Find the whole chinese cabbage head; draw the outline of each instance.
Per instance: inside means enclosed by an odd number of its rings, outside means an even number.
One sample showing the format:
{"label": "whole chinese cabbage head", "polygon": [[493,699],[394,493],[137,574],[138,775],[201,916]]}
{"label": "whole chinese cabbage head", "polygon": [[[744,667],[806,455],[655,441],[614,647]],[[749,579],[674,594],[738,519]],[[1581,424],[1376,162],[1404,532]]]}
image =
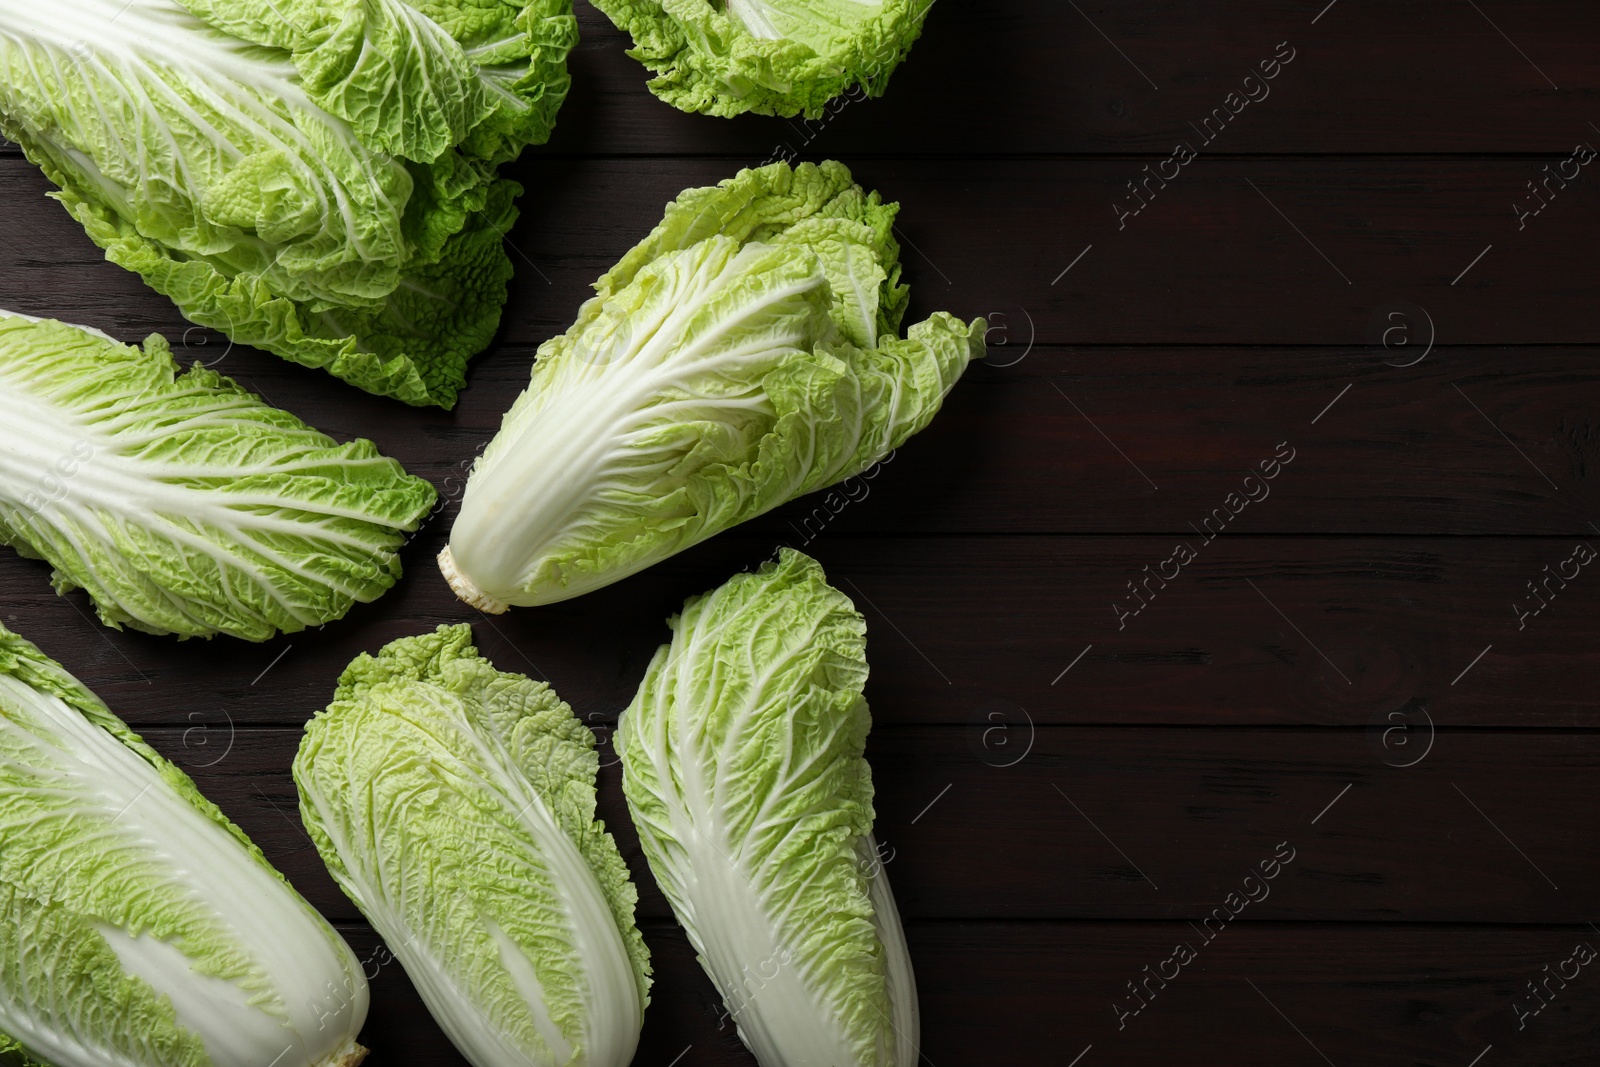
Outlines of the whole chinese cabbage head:
{"label": "whole chinese cabbage head", "polygon": [[657,229],[604,276],[569,331],[541,346],[530,380],[470,476],[441,568],[460,597],[486,612],[559,601],[610,584],[782,503],[865,471],[929,423],[970,360],[983,354],[984,320],[965,323],[942,311],[896,336],[907,299],[891,229],[897,208],[856,186],[845,166],[832,162],[747,170],[721,185],[682,193]]}
{"label": "whole chinese cabbage head", "polygon": [[672,643],[659,649],[617,728],[625,795],[649,865],[746,1043],[763,1067],[912,1067],[919,1061],[919,1009],[911,964],[896,906],[871,832],[874,820],[872,772],[862,754],[871,719],[862,692],[867,675],[864,620],[845,596],[828,584],[819,563],[787,548],[779,559],[688,602],[670,622]]}
{"label": "whole chinese cabbage head", "polygon": [[122,344],[98,331],[0,312],[0,543],[50,563],[58,592],[84,588],[107,625],[189,637],[222,633],[257,641],[341,618],[357,602],[371,602],[401,576],[399,549],[436,499],[435,489],[363,440],[340,444],[204,366],[180,372],[163,337],[153,334],[141,348]]}
{"label": "whole chinese cabbage head", "polygon": [[855,88],[867,96],[879,96],[920,32],[933,0],[593,0],[617,27],[631,34],[635,46],[629,53],[658,75],[648,85],[653,93],[681,110],[727,116],[748,112],[789,117],[803,113],[809,118],[819,117],[830,100]]}
{"label": "whole chinese cabbage head", "polygon": [[16,142],[60,189],[55,194],[112,261],[141,275],[195,323],[411,404],[453,405],[468,360],[493,338],[512,269],[501,240],[516,217],[517,184],[496,176],[497,166],[548,135],[568,85],[564,58],[577,38],[569,0],[0,0],[0,133]]}
{"label": "whole chinese cabbage head", "polygon": [[293,766],[305,825],[333,875],[401,960],[436,1020],[474,1067],[627,1067],[637,1044],[649,983],[648,955],[634,921],[635,890],[614,840],[595,816],[598,764],[594,736],[547,684],[497,670],[476,652],[467,625],[391,642],[377,656],[361,655],[346,669],[333,702],[310,723]]}

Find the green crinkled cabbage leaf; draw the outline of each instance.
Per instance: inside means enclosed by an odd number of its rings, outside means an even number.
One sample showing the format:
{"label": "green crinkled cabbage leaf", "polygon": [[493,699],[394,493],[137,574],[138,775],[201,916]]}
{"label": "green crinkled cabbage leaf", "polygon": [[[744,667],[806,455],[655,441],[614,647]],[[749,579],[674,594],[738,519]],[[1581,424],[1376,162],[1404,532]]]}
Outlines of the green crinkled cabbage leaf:
{"label": "green crinkled cabbage leaf", "polygon": [[895,337],[907,300],[891,230],[896,209],[856,186],[842,164],[778,164],[745,172],[715,188],[690,190],[669,207],[662,224],[601,279],[571,329],[541,346],[531,379],[473,471],[441,566],[462,598],[487,611],[562,600],[609,584],[796,497],[862,472],[927,425],[970,360],[982,355],[985,324],[939,313]]}
{"label": "green crinkled cabbage leaf", "polygon": [[933,0],[593,0],[614,24],[631,35],[635,46],[628,52],[657,75],[647,85],[654,94],[681,110],[731,117],[747,111],[765,115],[820,117],[829,101],[857,86],[867,96],[882,96],[889,78],[919,35]]}
{"label": "green crinkled cabbage leaf", "polygon": [[0,1064],[4,1067],[51,1067],[51,1065],[44,1064],[30,1056],[22,1045],[4,1034],[0,1034]]}
{"label": "green crinkled cabbage leaf", "polygon": [[362,655],[345,670],[333,702],[309,724],[294,766],[304,823],[336,880],[385,939],[456,1046],[478,1067],[559,1067],[570,1062],[600,1067],[625,1067],[635,1048],[649,984],[648,954],[634,922],[636,892],[613,839],[595,815],[598,763],[594,736],[547,684],[497,670],[477,653],[465,624],[389,643],[377,657]]}
{"label": "green crinkled cabbage leaf", "polygon": [[366,1014],[367,990],[358,963],[342,940],[268,863],[258,848],[205,797],[183,771],[150,748],[83,685],[29,642],[0,625],[0,910],[0,1061],[17,1067],[46,1063],[67,1067],[112,1063],[157,1067],[199,1067],[242,1062],[328,1067],[358,1053],[355,1038]]}
{"label": "green crinkled cabbage leaf", "polygon": [[657,652],[618,727],[624,791],[652,871],[747,1043],[762,1064],[829,1064],[838,1067],[909,1067],[917,1061],[918,1012],[915,988],[898,914],[872,838],[873,788],[863,750],[871,719],[861,692],[867,676],[864,620],[810,557],[785,548],[778,560],[685,603],[682,614],[669,620],[673,640]]}
{"label": "green crinkled cabbage leaf", "polygon": [[57,186],[59,199],[113,262],[138,273],[197,323],[407,403],[452,406],[469,358],[490,343],[513,269],[503,244],[521,187],[494,172],[527,144],[546,141],[569,82],[564,58],[577,39],[570,0],[416,0],[63,0],[50,4],[0,0],[0,133],[17,141]]}
{"label": "green crinkled cabbage leaf", "polygon": [[108,625],[185,636],[228,634],[255,641],[341,618],[355,602],[372,602],[394,584],[402,570],[397,551],[437,498],[434,489],[362,439],[342,445],[203,366],[180,374],[164,339],[154,334],[142,350],[75,326],[0,313],[0,542],[53,565],[57,592],[83,587]]}

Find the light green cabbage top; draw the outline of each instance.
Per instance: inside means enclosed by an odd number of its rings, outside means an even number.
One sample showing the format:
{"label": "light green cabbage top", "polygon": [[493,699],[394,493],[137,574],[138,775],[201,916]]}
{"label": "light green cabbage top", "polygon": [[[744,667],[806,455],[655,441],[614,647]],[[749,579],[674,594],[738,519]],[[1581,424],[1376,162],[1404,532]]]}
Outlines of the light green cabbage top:
{"label": "light green cabbage top", "polygon": [[495,177],[496,166],[528,144],[546,140],[568,85],[564,58],[577,39],[569,0],[0,0],[0,133],[16,141],[61,190],[56,194],[113,262],[138,273],[197,323],[410,404],[453,404],[468,358],[486,346],[496,329],[512,267],[501,240],[515,218],[516,183]]}
{"label": "light green cabbage top", "polygon": [[658,651],[617,729],[627,799],[650,867],[748,1045],[764,1067],[911,1067],[918,1061],[919,1019],[915,987],[899,917],[872,838],[872,781],[862,750],[871,720],[861,691],[867,676],[863,619],[810,557],[786,548],[778,560],[687,602],[681,615],[669,620],[673,641]]}
{"label": "light green cabbage top", "polygon": [[343,674],[333,703],[310,723],[294,765],[303,821],[336,880],[387,941],[445,1032],[475,1067],[626,1067],[636,1046],[648,989],[649,957],[634,923],[635,890],[613,839],[595,817],[597,765],[594,736],[547,684],[497,670],[477,653],[465,624],[389,643],[377,657],[362,655]]}
{"label": "light green cabbage top", "polygon": [[188,636],[225,633],[255,641],[341,618],[355,602],[375,600],[400,575],[398,548],[437,498],[433,488],[378,452],[369,440],[339,444],[203,366],[179,374],[164,339],[153,335],[142,349],[123,345],[95,331],[0,312],[0,542],[52,564],[57,591],[85,588],[107,625]]}
{"label": "light green cabbage top", "polygon": [[682,110],[730,117],[747,111],[768,115],[820,117],[828,101],[858,85],[869,97],[883,94],[890,76],[918,37],[933,0],[595,0],[595,5],[632,36],[635,46],[629,53],[658,75],[648,85],[654,94]]}
{"label": "light green cabbage top", "polygon": [[941,312],[895,336],[907,301],[891,227],[898,207],[860,189],[840,163],[749,169],[716,187],[686,191],[669,207],[661,224],[602,278],[571,329],[541,346],[531,379],[471,474],[441,567],[460,596],[484,611],[560,601],[609,584],[802,494],[862,472],[928,424],[968,362],[983,353],[984,320],[965,323]]}
{"label": "light green cabbage top", "polygon": [[0,626],[0,1032],[0,1056],[67,1067],[226,1067],[272,1063],[280,1067],[349,1067],[365,1053],[355,1042],[367,1010],[367,985],[350,949],[181,770],[152,750],[79,682],[24,639]]}

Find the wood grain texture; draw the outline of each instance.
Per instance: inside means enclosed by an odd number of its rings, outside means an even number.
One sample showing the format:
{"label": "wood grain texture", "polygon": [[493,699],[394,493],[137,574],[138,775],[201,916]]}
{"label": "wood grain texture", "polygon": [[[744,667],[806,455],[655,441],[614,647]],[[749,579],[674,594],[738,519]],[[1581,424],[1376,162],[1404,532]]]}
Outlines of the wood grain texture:
{"label": "wood grain texture", "polygon": [[[1478,11],[1446,0],[1380,5],[1341,3],[1312,23],[1325,4],[1296,1],[1042,4],[1020,0],[984,4],[938,4],[909,60],[896,71],[884,98],[851,104],[814,122],[759,118],[710,125],[663,106],[642,109],[636,100],[644,69],[623,55],[615,28],[579,4],[584,41],[573,58],[574,91],[550,149],[569,153],[769,153],[779,146],[813,155],[893,151],[920,156],[1033,154],[1166,153],[1233,91],[1262,98],[1244,106],[1215,145],[1218,153],[1380,153],[1561,152],[1594,135],[1587,106],[1600,83],[1588,46],[1600,30],[1595,11],[1577,0],[1489,1]],[[1262,86],[1261,64],[1281,53],[1295,57]]]}
{"label": "wood grain texture", "polygon": [[[1250,923],[1227,927],[1207,944],[1186,922],[1113,923],[1029,922],[909,923],[906,930],[923,1003],[922,1060],[940,1067],[957,1064],[1018,1063],[1064,1065],[1093,1046],[1080,1062],[1144,1067],[1176,1057],[1197,1067],[1234,1067],[1242,1062],[1298,1065],[1359,1063],[1388,1067],[1467,1064],[1492,1044],[1495,1062],[1522,1067],[1579,1067],[1591,1063],[1599,1035],[1600,984],[1585,970],[1544,1008],[1519,1031],[1512,1005],[1534,1002],[1525,985],[1570,957],[1576,943],[1600,944],[1589,925],[1514,928],[1379,924],[1337,925]],[[693,1062],[711,1067],[743,1067],[754,1062],[724,1025],[713,989],[678,929],[648,923],[644,930],[658,972],[636,1065],[659,1067]],[[428,1018],[398,963],[377,967],[376,940],[361,927],[342,927],[373,973],[374,1008],[366,1036],[376,1062],[463,1065]],[[1119,1028],[1115,1005],[1138,1005],[1125,987],[1159,968],[1181,942],[1195,949],[1195,959],[1170,982]]]}
{"label": "wood grain texture", "polygon": [[[1306,538],[1224,533],[1209,543],[1190,535],[1091,537],[845,537],[828,530],[804,545],[867,617],[872,675],[867,688],[877,721],[885,725],[966,724],[996,699],[1020,706],[1040,724],[1302,725],[1365,726],[1373,716],[1416,705],[1449,726],[1594,727],[1596,680],[1600,675],[1600,576],[1585,568],[1535,616],[1529,588],[1568,562],[1578,541],[1561,538]],[[452,598],[432,562],[449,523],[446,513],[406,550],[407,576],[396,590],[327,627],[261,644],[189,641],[101,630],[82,595],[54,596],[45,564],[7,557],[0,578],[7,619],[72,668],[135,725],[197,723],[298,724],[327,703],[342,668],[359,653],[448,622],[470,622],[481,650],[502,668],[545,678],[591,723],[610,722],[631,698],[651,654],[669,636],[664,621],[684,600],[769,557],[775,540],[726,535],[605,590],[561,604],[488,618]],[[1161,588],[1178,545],[1192,545],[1198,557]]]}
{"label": "wood grain texture", "polygon": [[[13,146],[0,144],[0,307],[74,320],[134,342],[153,331],[341,439],[363,435],[441,488],[445,503],[406,549],[407,576],[393,593],[322,629],[257,645],[173,640],[101,628],[81,594],[54,596],[44,566],[0,551],[0,616],[84,679],[196,779],[348,937],[372,974],[374,1067],[460,1064],[406,979],[328,876],[299,826],[289,765],[301,729],[354,655],[446,622],[467,622],[496,665],[550,679],[605,745],[677,606],[786,543],[815,554],[868,618],[878,830],[917,966],[929,1067],[1300,1064],[1456,1067],[1590,1064],[1600,1044],[1600,976],[1586,969],[1520,1030],[1513,1006],[1600,923],[1600,571],[1554,579],[1579,543],[1600,545],[1600,264],[1598,174],[1588,165],[1534,216],[1531,189],[1579,143],[1598,144],[1600,8],[1574,0],[1169,2],[941,3],[886,95],[815,122],[684,116],[649,96],[623,37],[583,2],[573,90],[552,142],[508,169],[528,188],[509,246],[518,271],[498,343],[476,361],[456,411],[408,410],[196,328],[87,241]],[[566,327],[597,276],[655,224],[664,201],[779,154],[847,160],[860,181],[903,203],[898,225],[915,319],[941,309],[990,319],[991,359],[972,368],[934,424],[870,479],[804,499],[610,589],[561,605],[488,619],[453,600],[434,569],[469,466],[524,383],[535,345]],[[639,1067],[751,1067],[642,862],[606,746],[600,808],[635,872],[657,977]],[[1209,943],[1196,929],[1284,841],[1297,850],[1265,896]],[[1262,98],[1209,134],[1196,129],[1284,41],[1295,51]],[[1119,1030],[1115,1005],[1184,940],[1199,957]],[[1197,157],[1159,179],[1177,142]],[[1195,556],[1166,580],[1179,543]]]}
{"label": "wood grain texture", "polygon": [[1600,18],[1581,0],[1487,0],[1478,12],[1453,0],[1367,5],[1343,1],[1316,19],[1327,0],[1237,0],[1221,2],[1039,4],[1031,0],[938,4],[884,98],[847,105],[835,115],[811,121],[746,116],[725,123],[680,113],[644,94],[642,66],[623,54],[630,41],[583,0],[576,4],[582,40],[570,60],[573,85],[547,153],[594,155],[767,155],[780,145],[812,154],[883,152],[886,148],[912,155],[1166,153],[1229,94],[1263,91],[1242,83],[1287,42],[1295,58],[1266,84],[1267,96],[1248,104],[1216,143],[1218,153],[1566,153],[1574,141],[1593,138],[1587,106],[1600,82],[1591,56]]}
{"label": "wood grain texture", "polygon": [[[1420,712],[1380,720],[1369,730],[1060,728],[1032,725],[1016,707],[996,702],[966,726],[941,728],[875,727],[868,749],[877,795],[876,837],[903,914],[910,919],[1203,919],[1277,842],[1288,839],[1302,854],[1243,917],[1255,920],[1580,923],[1600,912],[1600,888],[1589,879],[1588,846],[1600,831],[1600,782],[1591,771],[1600,755],[1600,737],[1591,732],[1434,729]],[[327,915],[344,921],[360,917],[328,876],[298,821],[296,792],[283,774],[299,744],[299,729],[229,730],[225,722],[197,722],[191,728],[146,730],[147,739],[185,769]],[[621,795],[619,766],[604,730],[599,815],[614,834],[641,890],[640,917],[654,921],[671,919],[641,853]]]}
{"label": "wood grain texture", "polygon": [[[1425,309],[1441,344],[1600,344],[1600,249],[1590,237],[1600,226],[1596,178],[1584,176],[1520,230],[1512,205],[1530,197],[1524,183],[1539,178],[1543,161],[1488,159],[1225,158],[1200,155],[1131,219],[1117,214],[1138,205],[1127,188],[1151,161],[1138,159],[919,160],[851,157],[856,179],[903,205],[896,228],[913,292],[909,323],[940,309],[964,316],[1026,312],[1040,344],[1362,345],[1371,342],[1373,318],[1400,299]],[[660,220],[662,206],[686,187],[712,185],[763,158],[567,159],[531,153],[511,168],[529,190],[510,238],[517,269],[500,336],[504,343],[536,344],[565,329],[595,280]],[[13,310],[35,313],[70,309],[82,322],[133,340],[159,329],[179,341],[188,329],[166,301],[149,297],[136,278],[107,263],[62,209],[43,200],[49,184],[21,158],[0,159],[0,200],[31,204],[0,251],[0,286]]]}

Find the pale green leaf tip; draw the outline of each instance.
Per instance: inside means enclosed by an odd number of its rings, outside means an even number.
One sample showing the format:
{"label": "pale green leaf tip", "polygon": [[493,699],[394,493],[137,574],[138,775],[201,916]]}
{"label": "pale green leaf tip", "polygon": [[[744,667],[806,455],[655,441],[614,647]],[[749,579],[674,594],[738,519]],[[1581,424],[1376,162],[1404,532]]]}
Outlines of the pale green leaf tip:
{"label": "pale green leaf tip", "polygon": [[595,5],[634,40],[632,55],[657,75],[648,83],[651,92],[681,110],[727,117],[746,112],[787,117],[820,118],[834,100],[853,90],[870,97],[883,95],[891,72],[901,63],[920,34],[932,0],[816,0],[805,5],[782,5],[759,0],[726,3],[692,0],[595,0]]}

